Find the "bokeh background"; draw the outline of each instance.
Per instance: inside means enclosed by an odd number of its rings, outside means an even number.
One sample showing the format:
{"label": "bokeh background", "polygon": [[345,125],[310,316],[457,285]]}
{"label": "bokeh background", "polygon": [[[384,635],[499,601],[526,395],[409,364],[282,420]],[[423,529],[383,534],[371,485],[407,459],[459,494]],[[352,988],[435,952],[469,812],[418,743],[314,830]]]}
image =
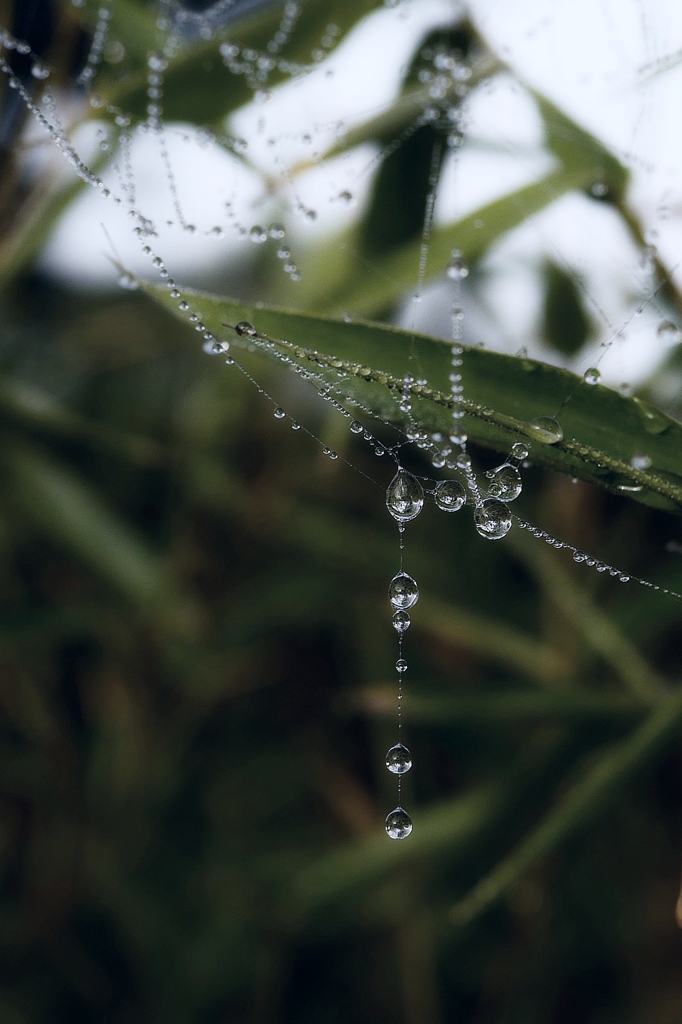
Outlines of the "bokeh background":
{"label": "bokeh background", "polygon": [[[675,920],[682,844],[681,715],[647,726],[679,684],[682,661],[681,605],[642,586],[614,582],[516,530],[500,545],[479,539],[469,519],[428,510],[409,528],[407,558],[422,591],[407,638],[406,738],[416,762],[404,785],[415,833],[404,843],[390,843],[382,828],[396,790],[382,763],[395,734],[394,641],[386,590],[399,556],[381,488],[272,417],[272,408],[238,372],[203,354],[192,333],[135,289],[119,288],[112,257],[141,273],[139,247],[98,197],[77,189],[4,88],[2,112],[0,310],[0,1019],[8,1024],[365,1024],[678,1024],[682,1016],[682,939]],[[572,190],[532,221],[494,239],[472,263],[463,303],[471,341],[534,354],[581,371],[599,359],[604,378],[681,413],[679,339],[658,336],[657,326],[678,321],[679,189],[674,107],[678,27],[664,4],[526,5],[519,16],[491,3],[462,8],[411,0],[391,8],[356,4],[332,80],[338,106],[324,118],[358,125],[399,94],[422,47],[488,47],[513,67],[470,104],[464,144],[444,175],[436,222],[442,225],[541,175],[551,159],[525,78],[615,150],[631,178]],[[230,131],[253,142],[248,165],[225,150],[197,160],[196,150],[168,127],[173,168],[192,217],[207,227],[233,202],[238,221],[282,219],[303,272],[300,283],[285,278],[274,254],[225,229],[223,239],[162,230],[156,244],[179,280],[247,298],[313,309],[352,243],[367,277],[389,249],[421,236],[431,128],[364,174],[377,146],[368,142],[322,172],[304,167],[278,184],[258,151],[260,104],[248,102],[232,115]],[[631,573],[682,590],[682,547],[678,517],[528,465],[518,514]],[[61,99],[92,158],[106,161],[105,129],[75,83],[98,10],[41,2],[0,4],[4,22],[51,64]],[[391,472],[303,383],[252,357],[257,380],[327,444],[384,486]],[[322,114],[300,115],[315,103],[325,65],[273,95],[280,163],[297,168],[307,129],[324,149]],[[100,70],[104,90],[139,72],[135,41],[154,37],[155,6],[115,0],[110,47]],[[395,322],[447,332],[448,292],[434,279],[421,304],[378,297],[373,314]],[[141,137],[133,158],[143,200],[163,221],[158,156]],[[462,914],[463,898],[503,868],[500,892]],[[485,121],[508,102],[504,130]],[[294,194],[319,217],[297,218]],[[325,24],[331,15],[312,0],[307,7]],[[473,453],[483,468],[499,458],[483,450]],[[339,213],[345,188],[355,204]]]}

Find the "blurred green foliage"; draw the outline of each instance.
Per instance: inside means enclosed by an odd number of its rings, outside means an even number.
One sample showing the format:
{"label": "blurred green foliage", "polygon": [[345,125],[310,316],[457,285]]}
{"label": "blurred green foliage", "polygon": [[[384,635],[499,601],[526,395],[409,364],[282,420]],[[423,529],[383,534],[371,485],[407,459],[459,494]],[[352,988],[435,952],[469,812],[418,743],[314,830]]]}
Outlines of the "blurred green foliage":
{"label": "blurred green foliage", "polygon": [[[58,181],[24,182],[9,161],[2,189],[17,200],[2,240],[0,374],[0,1020],[9,1024],[327,1024],[391,1020],[403,1024],[677,1024],[682,1016],[681,943],[673,915],[678,892],[682,793],[679,605],[646,588],[612,582],[516,530],[499,546],[479,539],[467,514],[445,517],[430,507],[409,529],[406,563],[423,590],[410,633],[405,717],[416,766],[404,783],[416,830],[406,843],[390,843],[382,822],[396,795],[382,759],[395,734],[392,665],[396,657],[385,587],[398,562],[395,532],[383,505],[386,467],[291,375],[246,352],[259,381],[327,442],[381,485],[324,456],[311,438],[288,430],[239,372],[199,352],[193,332],[141,292],[93,295],[60,288],[31,269],[31,258],[70,195]],[[537,468],[528,469],[519,514],[630,572],[682,590],[681,556],[659,552],[679,535],[679,521],[659,510]],[[545,104],[546,122],[569,152],[552,179],[490,205],[483,232],[469,220],[433,234],[431,274],[457,238],[473,261],[506,230],[568,188],[585,188],[594,172],[593,141],[571,128]],[[387,307],[414,278],[415,241],[405,230],[379,262],[386,272],[340,282],[353,312]],[[107,72],[120,95],[134,88],[154,8],[114,0],[132,63]],[[623,441],[614,395],[584,388],[583,424],[600,420],[606,445]],[[350,354],[395,361],[388,331],[341,324]],[[516,362],[471,352],[473,387],[524,380]],[[64,4],[52,61],[68,75],[80,13]],[[244,289],[274,306],[277,287],[260,267]],[[191,51],[179,57],[183,102],[192,103]],[[652,439],[673,470],[675,426]],[[618,204],[622,171],[604,153],[599,157]],[[488,466],[501,439],[483,432],[475,457]],[[310,0],[305,16],[327,22],[329,5]],[[334,305],[319,289],[304,302],[312,310]],[[349,28],[368,6],[346,4]]]}

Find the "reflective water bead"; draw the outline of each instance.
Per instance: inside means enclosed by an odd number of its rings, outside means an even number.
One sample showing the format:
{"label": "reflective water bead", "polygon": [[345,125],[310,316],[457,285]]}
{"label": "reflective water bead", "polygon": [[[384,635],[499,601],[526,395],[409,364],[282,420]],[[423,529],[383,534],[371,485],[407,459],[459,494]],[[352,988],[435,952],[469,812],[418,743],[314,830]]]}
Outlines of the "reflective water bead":
{"label": "reflective water bead", "polygon": [[402,610],[398,610],[394,613],[392,621],[393,627],[398,633],[402,634],[407,631],[412,621],[406,611]]}
{"label": "reflective water bead", "polygon": [[250,230],[249,235],[250,240],[254,243],[261,244],[267,241],[268,234],[261,225],[253,225]]}
{"label": "reflective water bead", "polygon": [[406,522],[412,520],[421,512],[424,501],[423,489],[421,483],[411,474],[400,467],[388,487],[386,493],[386,505],[389,512],[398,522]]}
{"label": "reflective water bead", "polygon": [[249,321],[240,321],[235,327],[235,332],[241,336],[255,336],[257,332],[254,326]]}
{"label": "reflective water bead", "polygon": [[476,508],[474,512],[474,521],[477,532],[484,538],[494,540],[503,538],[509,531],[512,525],[512,518],[507,506],[496,498],[485,498]]}
{"label": "reflective water bead", "polygon": [[301,425],[295,420],[293,420],[291,424],[291,428],[296,431],[300,429],[301,429]]}
{"label": "reflective water bead", "polygon": [[601,374],[598,368],[594,367],[589,367],[583,375],[584,382],[590,385],[595,385],[599,383],[601,379]]}
{"label": "reflective water bead", "polygon": [[357,434],[361,433],[363,430],[363,426],[361,422],[357,420],[353,420],[350,424],[349,428],[352,433]]}
{"label": "reflective water bead", "polygon": [[459,454],[456,460],[457,467],[462,470],[466,471],[471,470],[472,464],[471,458],[468,454],[463,452],[464,453]]}
{"label": "reflective water bead", "polygon": [[449,435],[449,439],[451,443],[460,446],[465,444],[468,439],[468,435],[466,431],[462,429],[454,429]]}
{"label": "reflective water bead", "polygon": [[488,474],[490,482],[488,488],[490,495],[504,502],[514,501],[520,494],[522,490],[522,482],[520,474],[516,467],[507,463],[502,465]]}
{"label": "reflective water bead", "polygon": [[456,480],[445,480],[439,482],[436,486],[434,494],[434,499],[437,506],[442,510],[448,512],[455,512],[461,509],[466,502],[466,493],[462,485]]}
{"label": "reflective water bead", "polygon": [[286,414],[285,410],[280,407],[276,407],[273,414],[276,419],[281,419],[285,418]]}
{"label": "reflective water bead", "polygon": [[401,743],[397,743],[388,750],[385,761],[387,769],[394,774],[402,775],[411,769],[412,765],[412,757],[408,748]]}
{"label": "reflective water bead", "polygon": [[394,809],[386,818],[385,823],[386,832],[390,838],[400,840],[409,836],[412,831],[413,827],[412,821],[409,815],[403,808],[399,806]]}
{"label": "reflective water bead", "polygon": [[529,449],[527,445],[521,442],[517,442],[513,444],[511,451],[511,455],[515,458],[522,460],[526,459],[529,454]]}
{"label": "reflective water bead", "polygon": [[278,223],[272,223],[268,228],[268,233],[271,238],[276,239],[282,239],[285,235],[285,229],[283,225]]}
{"label": "reflective water bead", "polygon": [[632,468],[643,471],[648,469],[652,464],[651,458],[648,454],[639,452],[633,455],[630,461]]}
{"label": "reflective water bead", "polygon": [[189,309],[189,305],[186,301],[182,300],[178,305],[178,308],[182,311],[186,311]]}
{"label": "reflective water bead", "polygon": [[673,346],[678,344],[682,339],[682,332],[677,324],[669,320],[662,322],[657,329],[657,333],[662,342],[668,346]]}
{"label": "reflective water bead", "polygon": [[419,596],[419,588],[417,582],[408,574],[401,570],[390,582],[388,591],[390,603],[394,608],[403,610],[411,608],[417,603]]}
{"label": "reflective water bead", "polygon": [[528,431],[536,438],[546,444],[553,444],[563,440],[563,429],[555,417],[549,416],[541,416],[533,419],[527,426]]}
{"label": "reflective water bead", "polygon": [[443,468],[446,464],[446,456],[440,452],[433,455],[431,461],[434,468]]}
{"label": "reflective water bead", "polygon": [[447,275],[451,280],[458,281],[462,281],[468,276],[469,272],[467,265],[458,256],[453,256],[449,262],[447,268]]}

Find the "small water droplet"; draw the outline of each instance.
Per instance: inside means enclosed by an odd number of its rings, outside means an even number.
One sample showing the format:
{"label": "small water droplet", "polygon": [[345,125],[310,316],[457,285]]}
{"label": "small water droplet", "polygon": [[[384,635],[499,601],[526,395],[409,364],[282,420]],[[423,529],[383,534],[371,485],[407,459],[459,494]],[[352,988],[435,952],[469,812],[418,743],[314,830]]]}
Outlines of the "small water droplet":
{"label": "small water droplet", "polygon": [[671,347],[679,344],[682,340],[682,330],[673,322],[668,320],[661,323],[657,329],[657,335],[666,346]]}
{"label": "small water droplet", "polygon": [[354,198],[351,192],[346,189],[339,194],[338,199],[342,204],[349,207],[354,205]]}
{"label": "small water droplet", "polygon": [[460,446],[464,445],[468,439],[468,433],[463,429],[457,428],[455,427],[449,435],[449,439],[451,443]]}
{"label": "small water droplet", "polygon": [[118,280],[119,286],[127,290],[136,290],[138,287],[138,282],[130,273],[121,273]]}
{"label": "small water droplet", "polygon": [[390,603],[394,608],[403,610],[411,608],[417,603],[419,596],[419,588],[417,582],[408,574],[401,571],[391,580],[388,591]]}
{"label": "small water droplet", "polygon": [[399,658],[396,663],[396,669],[398,673],[402,674],[407,671],[408,666],[405,659]]}
{"label": "small water droplet", "polygon": [[460,258],[462,254],[457,251],[453,251],[453,255],[448,264],[447,269],[447,276],[454,281],[462,281],[469,275],[469,269],[465,262]]}
{"label": "small water droplet", "polygon": [[410,617],[405,610],[397,610],[393,616],[392,623],[394,628],[398,633],[402,634],[407,631],[411,623]]}
{"label": "small water droplet", "polygon": [[636,397],[633,400],[636,404],[643,422],[644,429],[648,433],[655,435],[665,432],[671,426],[671,421],[666,415],[647,403]]}
{"label": "small water droplet", "polygon": [[411,769],[412,765],[412,757],[408,748],[401,743],[397,743],[388,750],[385,761],[387,769],[394,774],[402,775]]}
{"label": "small water droplet", "polygon": [[517,442],[512,445],[511,454],[515,459],[523,460],[527,458],[529,454],[529,449],[527,445],[521,442]]}
{"label": "small water droplet", "polygon": [[604,198],[608,193],[608,185],[602,180],[597,180],[591,185],[590,190],[591,194],[596,198]]}
{"label": "small water droplet", "polygon": [[535,418],[526,425],[526,429],[531,436],[544,443],[549,444],[557,443],[563,439],[563,429],[555,417],[549,416],[540,416]]}
{"label": "small water droplet", "polygon": [[630,465],[635,469],[643,471],[649,469],[652,464],[651,458],[647,453],[638,452],[633,455],[630,461]]}
{"label": "small water droplet", "polygon": [[511,502],[519,496],[522,490],[522,482],[520,474],[517,468],[510,464],[504,464],[488,474],[490,481],[488,489],[491,496],[505,502]]}
{"label": "small water droplet", "polygon": [[272,223],[268,228],[268,233],[270,238],[277,239],[281,239],[285,237],[285,228],[282,224],[278,223]]}
{"label": "small water droplet", "polygon": [[235,327],[235,332],[241,336],[255,336],[257,332],[254,326],[249,321],[240,321]]}
{"label": "small water droplet", "polygon": [[595,385],[599,383],[601,379],[601,374],[597,367],[590,367],[585,372],[583,376],[584,382],[590,385]]}
{"label": "small water droplet", "polygon": [[503,538],[509,531],[512,525],[512,518],[507,505],[495,498],[485,498],[476,508],[474,512],[474,521],[477,532],[484,538],[494,540]]}
{"label": "small water droplet", "polygon": [[293,420],[291,424],[291,428],[296,431],[301,429],[301,426],[299,422],[295,420]]}
{"label": "small water droplet", "polygon": [[462,485],[457,480],[445,480],[437,483],[434,494],[434,499],[437,506],[442,510],[448,512],[455,512],[461,509],[466,502],[466,493]]}
{"label": "small water droplet", "polygon": [[188,310],[189,309],[189,305],[186,301],[182,300],[183,301],[179,302],[178,307],[183,312]]}
{"label": "small water droplet", "polygon": [[406,522],[412,520],[421,512],[424,501],[422,484],[411,474],[400,467],[386,490],[386,503],[389,513],[399,522]]}
{"label": "small water droplet", "polygon": [[273,414],[276,419],[281,419],[285,418],[286,414],[285,410],[280,407],[276,407]]}
{"label": "small water droplet", "polygon": [[400,840],[409,836],[412,831],[413,827],[412,821],[409,815],[403,808],[399,806],[394,809],[386,818],[385,825],[388,836],[393,839]]}
{"label": "small water droplet", "polygon": [[357,434],[361,433],[363,430],[363,426],[361,422],[357,420],[353,420],[350,424],[349,428],[352,433]]}
{"label": "small water droplet", "polygon": [[256,244],[261,244],[267,241],[268,235],[264,228],[260,225],[253,225],[250,230],[249,235],[251,241]]}

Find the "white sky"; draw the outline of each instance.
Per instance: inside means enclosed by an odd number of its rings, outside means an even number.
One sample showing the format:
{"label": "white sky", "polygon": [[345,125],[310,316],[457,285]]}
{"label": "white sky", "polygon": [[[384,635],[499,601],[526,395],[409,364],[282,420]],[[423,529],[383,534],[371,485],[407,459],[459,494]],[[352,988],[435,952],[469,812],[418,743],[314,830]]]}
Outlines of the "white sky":
{"label": "white sky", "polygon": [[[472,0],[469,8],[482,34],[515,72],[606,143],[633,171],[630,203],[678,284],[682,289],[682,137],[679,112],[682,65],[654,76],[642,70],[682,50],[682,4],[659,0]],[[279,200],[264,202],[261,181],[221,151],[184,140],[179,128],[168,132],[168,145],[185,219],[199,228],[193,238],[176,229],[164,230],[155,244],[176,279],[193,278],[225,259],[250,260],[258,247],[241,240],[227,218],[224,203],[232,201],[243,225],[285,219],[293,248],[315,240],[360,215],[369,188],[372,153],[365,148],[296,178],[295,190],[287,186]],[[356,124],[391,100],[417,41],[430,28],[448,23],[458,7],[448,0],[405,0],[396,8],[375,11],[312,75],[277,90],[269,102],[250,105],[233,118],[232,131],[248,140],[250,161],[274,176],[332,142],[337,123]],[[546,255],[571,267],[585,283],[588,299],[599,298],[602,339],[609,339],[629,321],[647,283],[640,256],[617,217],[606,207],[574,194],[563,199],[500,241],[485,263],[487,307],[475,310],[472,319],[486,341],[511,352],[526,344],[531,354],[553,359],[534,339],[540,298],[535,268]],[[551,160],[541,147],[541,126],[535,106],[509,76],[471,97],[468,136],[491,144],[487,152],[470,144],[446,170],[436,210],[436,221],[447,222],[546,173]],[[67,212],[45,250],[43,262],[53,274],[80,287],[113,280],[103,224],[125,265],[144,274],[150,269],[130,231],[130,219],[90,191]],[[663,350],[655,330],[662,316],[653,303],[631,321],[600,361],[605,383],[638,382],[661,357]],[[156,142],[141,137],[135,145],[134,164],[139,206],[157,222],[176,218]],[[297,200],[318,213],[313,223],[296,210],[281,212]],[[580,371],[600,357],[600,352],[582,353],[573,368]],[[347,188],[358,202],[351,210],[336,198]],[[434,309],[448,299],[443,287],[434,289]],[[226,227],[224,240],[207,234],[214,225]],[[436,314],[419,308],[425,323]]]}

